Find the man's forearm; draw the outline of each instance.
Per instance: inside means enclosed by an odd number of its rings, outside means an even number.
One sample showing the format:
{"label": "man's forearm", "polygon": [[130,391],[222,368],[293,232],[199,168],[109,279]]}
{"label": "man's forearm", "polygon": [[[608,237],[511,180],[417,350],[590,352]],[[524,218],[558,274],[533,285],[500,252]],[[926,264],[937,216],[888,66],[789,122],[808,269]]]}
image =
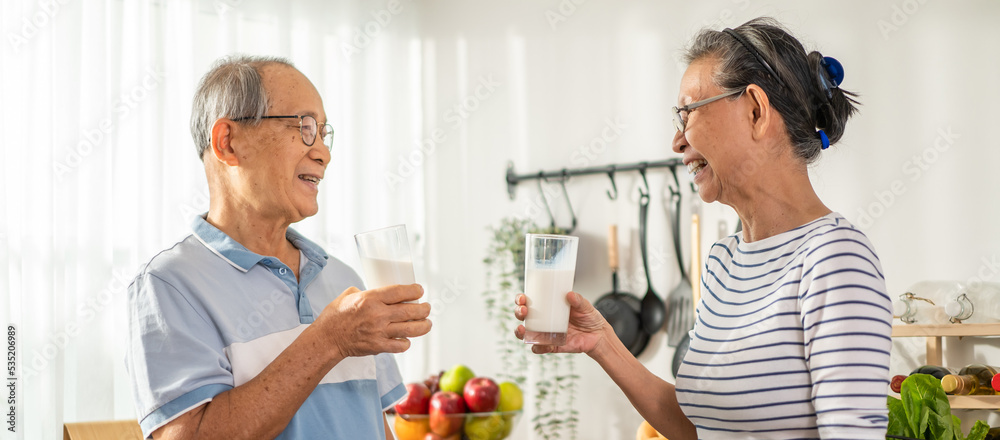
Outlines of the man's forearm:
{"label": "man's forearm", "polygon": [[628,351],[613,332],[605,340],[604,346],[598,347],[590,354],[620,388],[639,413],[659,432],[672,440],[696,439],[697,435],[694,427],[681,410],[677,400],[674,386],[652,373],[633,356]]}
{"label": "man's forearm", "polygon": [[273,438],[282,432],[300,407],[326,374],[343,359],[338,353],[329,353],[330,345],[322,343],[322,334],[310,325],[273,361],[258,375],[246,383],[215,396],[211,402],[184,415],[153,434],[155,439],[250,439]]}

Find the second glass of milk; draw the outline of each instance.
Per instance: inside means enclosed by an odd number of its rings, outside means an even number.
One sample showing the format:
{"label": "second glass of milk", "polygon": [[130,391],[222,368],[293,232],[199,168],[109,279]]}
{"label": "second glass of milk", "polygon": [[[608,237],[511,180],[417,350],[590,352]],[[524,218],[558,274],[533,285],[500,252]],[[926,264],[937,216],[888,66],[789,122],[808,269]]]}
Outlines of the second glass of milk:
{"label": "second glass of milk", "polygon": [[364,274],[367,288],[370,289],[395,285],[407,285],[415,283],[413,264],[406,232],[405,225],[397,225],[358,234],[355,237]]}
{"label": "second glass of milk", "polygon": [[542,234],[527,234],[526,239],[525,266],[525,290],[528,312],[524,323],[526,331],[523,339],[525,343],[544,345],[565,345],[568,327],[570,308],[565,296],[572,290],[575,273],[578,243],[578,237]]}

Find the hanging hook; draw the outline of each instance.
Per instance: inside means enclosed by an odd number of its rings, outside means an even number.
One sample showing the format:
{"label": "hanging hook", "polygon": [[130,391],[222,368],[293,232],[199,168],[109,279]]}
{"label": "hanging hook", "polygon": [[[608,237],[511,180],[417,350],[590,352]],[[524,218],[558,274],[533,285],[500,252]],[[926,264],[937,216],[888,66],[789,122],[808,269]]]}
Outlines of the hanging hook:
{"label": "hanging hook", "polygon": [[574,211],[565,185],[568,179],[567,170],[564,168],[562,171],[562,177],[560,181],[563,193],[565,199],[571,215],[571,227],[567,231],[567,233],[572,233],[577,226],[577,218]]}
{"label": "hanging hook", "polygon": [[639,165],[638,170],[642,178],[645,189],[645,193],[642,188],[639,188],[641,197],[648,197],[650,193],[650,190],[646,175],[646,165],[648,165],[644,162]]}
{"label": "hanging hook", "polygon": [[670,166],[669,168],[673,177],[674,185],[670,187],[671,193],[679,192],[681,187],[679,181],[677,174],[676,166]]}
{"label": "hanging hook", "polygon": [[539,171],[537,182],[539,193],[543,201],[546,210],[550,218],[552,228],[555,228],[555,224],[556,225],[554,216],[547,201],[547,198],[544,191],[542,186],[542,182],[544,179],[543,173]]}
{"label": "hanging hook", "polygon": [[612,165],[607,173],[612,185],[612,190],[607,190],[607,195],[611,201],[617,200],[618,195],[618,191],[614,177],[615,167]]}
{"label": "hanging hook", "polygon": [[672,174],[673,180],[673,184],[668,184],[668,188],[670,192],[670,199],[673,204],[677,206],[674,208],[679,210],[679,205],[678,203],[681,196],[681,186],[680,186],[676,170],[674,166],[669,167]]}

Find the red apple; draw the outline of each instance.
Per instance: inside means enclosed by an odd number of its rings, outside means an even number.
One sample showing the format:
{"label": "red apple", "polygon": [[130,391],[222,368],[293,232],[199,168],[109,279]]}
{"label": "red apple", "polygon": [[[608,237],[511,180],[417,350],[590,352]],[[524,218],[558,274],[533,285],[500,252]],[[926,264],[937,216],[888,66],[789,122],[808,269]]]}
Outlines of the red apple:
{"label": "red apple", "polygon": [[453,392],[443,392],[439,391],[431,396],[430,403],[429,418],[431,431],[443,437],[447,437],[459,432],[462,428],[464,417],[448,417],[454,414],[460,415],[466,412],[465,404],[462,396]]}
{"label": "red apple", "polygon": [[430,398],[432,394],[428,388],[423,383],[411,383],[406,385],[407,393],[403,400],[395,405],[396,412],[400,414],[428,414]]}
{"label": "red apple", "polygon": [[424,380],[424,384],[431,392],[431,394],[438,392],[440,390],[439,386],[440,378],[444,372],[443,370],[436,374],[430,376]]}
{"label": "red apple", "polygon": [[484,377],[476,377],[468,381],[465,385],[463,391],[465,403],[471,412],[491,412],[497,410],[500,400],[500,393],[499,386],[491,379]]}

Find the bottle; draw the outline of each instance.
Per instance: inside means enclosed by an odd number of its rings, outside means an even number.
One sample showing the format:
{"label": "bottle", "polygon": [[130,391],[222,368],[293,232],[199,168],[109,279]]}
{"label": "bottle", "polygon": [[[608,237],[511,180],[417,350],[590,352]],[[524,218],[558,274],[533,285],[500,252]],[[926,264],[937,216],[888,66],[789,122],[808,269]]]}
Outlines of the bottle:
{"label": "bottle", "polygon": [[[899,319],[906,324],[947,324],[949,318],[942,307],[937,304],[933,300],[918,294],[909,291],[899,296],[899,301],[893,302],[893,311],[894,317]],[[923,283],[919,283],[914,287],[924,287]]]}
{"label": "bottle", "polygon": [[894,317],[899,319],[906,324],[931,324],[947,322],[947,318],[942,309],[935,304],[932,300],[917,296],[909,291],[899,296],[899,301],[893,302],[893,313]]}
{"label": "bottle", "polygon": [[[900,391],[902,382],[910,375],[917,374],[928,374],[940,380],[947,375],[955,375],[958,373],[954,370],[946,367],[933,365],[925,365],[916,368],[907,375],[895,375],[890,382],[890,387],[894,393],[899,393]],[[998,385],[1000,385],[1000,380],[998,380]]]}
{"label": "bottle", "polygon": [[1000,440],[1000,427],[996,428],[993,428],[989,429],[989,430],[984,438],[984,440]]}
{"label": "bottle", "polygon": [[951,323],[991,323],[1000,322],[1000,303],[995,300],[1000,297],[1000,283],[990,282],[980,282],[982,283],[965,285],[959,284],[957,290],[949,294],[947,299],[942,306]]}
{"label": "bottle", "polygon": [[946,394],[959,395],[990,395],[997,394],[992,385],[994,377],[998,374],[998,370],[994,367],[978,364],[973,364],[963,368],[958,375],[946,375],[941,379],[942,387]]}

